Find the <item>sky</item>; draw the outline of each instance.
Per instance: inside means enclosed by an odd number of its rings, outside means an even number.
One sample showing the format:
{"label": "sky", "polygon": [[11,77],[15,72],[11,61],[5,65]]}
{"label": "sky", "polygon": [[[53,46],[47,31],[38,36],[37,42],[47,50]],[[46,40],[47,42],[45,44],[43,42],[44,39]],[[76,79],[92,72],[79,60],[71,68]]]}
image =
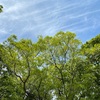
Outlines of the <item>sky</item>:
{"label": "sky", "polygon": [[37,37],[40,35],[45,36],[49,35],[50,36],[54,36],[57,32],[62,31],[67,32],[65,31],[69,31],[75,33],[76,33],[78,39],[80,39],[83,43],[89,40],[94,37],[100,33],[100,0],[0,0],[0,4],[4,6],[3,13],[0,13],[0,43],[1,43],[7,39],[10,35],[15,34],[19,39],[23,38],[27,39],[31,39],[33,41],[37,41]]}

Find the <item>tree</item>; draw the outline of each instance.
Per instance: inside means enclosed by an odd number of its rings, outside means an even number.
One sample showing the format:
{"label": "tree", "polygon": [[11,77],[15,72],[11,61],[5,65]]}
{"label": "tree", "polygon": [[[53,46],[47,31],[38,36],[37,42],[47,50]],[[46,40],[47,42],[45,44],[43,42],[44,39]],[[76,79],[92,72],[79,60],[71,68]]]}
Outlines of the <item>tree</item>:
{"label": "tree", "polygon": [[[19,90],[19,91],[22,90],[20,94],[22,94],[21,97],[21,99],[30,100],[41,100],[45,99],[46,100],[50,100],[51,97],[49,91],[50,91],[47,86],[44,81],[48,78],[47,76],[46,69],[40,69],[39,66],[42,66],[42,61],[40,56],[40,52],[37,48],[37,45],[31,42],[33,41],[29,40],[25,40],[23,39],[19,41],[17,41],[17,37],[14,35],[12,35],[12,36],[8,38],[9,39],[2,44],[4,45],[1,45],[1,54],[2,60],[7,66],[6,70],[7,69],[9,69],[14,78],[13,79],[12,81],[16,81],[17,82],[16,86],[20,87]],[[13,96],[12,93],[9,95]]]}
{"label": "tree", "polygon": [[98,35],[94,38],[93,38],[89,41],[86,42],[82,47],[83,54],[86,56],[89,63],[92,64],[92,71],[95,76],[96,80],[95,78],[95,85],[93,90],[92,91],[93,95],[94,93],[94,98],[95,100],[99,100],[100,98],[100,91],[99,93],[100,89],[100,34]]}
{"label": "tree", "polygon": [[9,100],[7,99],[14,100],[53,100],[51,99],[60,100],[99,100],[100,98],[99,92],[100,90],[100,67],[99,69],[100,63],[100,49],[99,51],[100,45],[100,35],[94,38],[82,45],[81,41],[77,39],[75,34],[71,32],[63,32],[61,31],[56,34],[52,37],[53,36],[48,36],[44,37],[40,36],[37,42],[33,43],[31,40],[25,39],[18,40],[16,36],[14,35],[10,36],[6,41],[1,44],[0,45],[0,99],[3,100]]}
{"label": "tree", "polygon": [[41,50],[45,50],[41,52],[43,52],[43,58],[45,62],[45,65],[48,66],[49,70],[49,74],[51,77],[52,82],[53,86],[53,92],[56,96],[57,100],[73,100],[76,96],[76,94],[78,90],[75,90],[78,88],[74,85],[77,85],[78,83],[76,79],[78,79],[79,76],[77,74],[77,67],[78,61],[80,61],[81,60],[80,55],[80,49],[79,49],[81,42],[75,38],[75,34],[70,32],[65,32],[67,33],[62,32],[58,32],[54,37],[50,37],[48,36],[44,38],[40,37],[38,42],[41,47]]}
{"label": "tree", "polygon": [[[22,92],[20,91],[22,91],[18,84],[19,84],[16,79],[12,73],[11,69],[9,67],[6,63],[7,62],[3,61],[3,52],[5,52],[1,50],[3,50],[3,45],[0,45],[0,99],[2,100],[6,100],[8,99],[13,100],[13,99],[17,100],[15,99],[22,100]],[[16,92],[17,90],[17,94]]]}
{"label": "tree", "polygon": [[4,6],[0,5],[0,14],[3,10],[3,7]]}

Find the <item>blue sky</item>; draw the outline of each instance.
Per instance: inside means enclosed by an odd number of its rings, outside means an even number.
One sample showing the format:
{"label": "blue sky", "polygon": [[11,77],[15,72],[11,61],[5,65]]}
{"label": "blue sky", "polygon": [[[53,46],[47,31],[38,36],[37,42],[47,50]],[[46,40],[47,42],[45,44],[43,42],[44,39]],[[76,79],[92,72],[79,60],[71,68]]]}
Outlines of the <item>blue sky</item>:
{"label": "blue sky", "polygon": [[0,5],[1,3],[4,7],[4,12],[0,14],[0,42],[2,42],[8,38],[11,34],[13,34],[17,35],[19,39],[24,38],[32,39],[35,42],[39,34],[44,36],[48,35],[52,36],[58,32],[61,31],[70,31],[76,33],[77,37],[78,38],[84,42],[90,39],[100,33],[100,0],[0,0]]}

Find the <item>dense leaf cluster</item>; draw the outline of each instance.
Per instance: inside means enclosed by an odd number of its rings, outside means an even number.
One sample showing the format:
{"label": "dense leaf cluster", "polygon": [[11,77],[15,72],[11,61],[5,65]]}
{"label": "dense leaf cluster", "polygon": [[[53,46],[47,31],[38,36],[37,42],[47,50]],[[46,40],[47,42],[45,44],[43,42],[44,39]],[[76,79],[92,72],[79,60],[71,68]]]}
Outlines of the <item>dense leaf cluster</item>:
{"label": "dense leaf cluster", "polygon": [[0,5],[0,14],[3,10],[3,7],[4,6]]}
{"label": "dense leaf cluster", "polygon": [[100,35],[97,36],[84,44],[83,44],[77,39],[75,34],[71,32],[61,32],[58,32],[54,37],[48,36],[45,37],[39,36],[37,43],[33,43],[31,40],[25,39],[18,40],[16,36],[14,35],[10,36],[6,41],[1,44],[0,45],[0,100],[100,100]]}

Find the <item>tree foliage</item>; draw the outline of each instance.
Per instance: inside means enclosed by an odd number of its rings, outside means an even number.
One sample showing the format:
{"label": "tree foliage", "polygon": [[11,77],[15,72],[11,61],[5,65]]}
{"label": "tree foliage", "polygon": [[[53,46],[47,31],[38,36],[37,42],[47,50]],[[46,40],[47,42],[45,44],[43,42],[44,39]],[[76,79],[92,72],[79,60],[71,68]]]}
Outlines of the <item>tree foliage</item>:
{"label": "tree foliage", "polygon": [[0,44],[0,99],[3,100],[56,100],[100,100],[100,93],[99,95],[100,87],[100,55],[100,35],[99,35],[82,45],[81,41],[77,39],[75,34],[71,32],[61,32],[63,31],[59,32],[54,36],[39,37],[37,42],[33,43],[31,40],[25,39],[18,40],[16,36],[14,35],[10,36],[7,40]]}
{"label": "tree foliage", "polygon": [[0,14],[3,10],[3,7],[4,6],[0,5]]}
{"label": "tree foliage", "polygon": [[86,56],[88,61],[93,67],[92,66],[92,71],[95,77],[95,85],[93,90],[91,91],[93,91],[95,95],[94,94],[95,98],[94,96],[95,100],[99,100],[100,98],[100,91],[99,93],[100,89],[100,34],[98,35],[94,38],[93,38],[89,41],[85,43],[82,47],[84,55]]}

